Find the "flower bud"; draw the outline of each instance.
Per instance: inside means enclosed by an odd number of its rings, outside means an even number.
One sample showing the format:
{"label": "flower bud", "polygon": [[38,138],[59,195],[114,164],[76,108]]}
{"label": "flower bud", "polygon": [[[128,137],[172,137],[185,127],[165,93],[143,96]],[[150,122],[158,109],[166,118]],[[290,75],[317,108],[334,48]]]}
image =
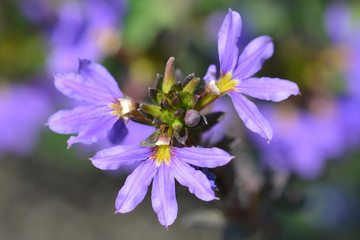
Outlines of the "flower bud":
{"label": "flower bud", "polygon": [[162,115],[162,113],[160,107],[157,106],[144,103],[141,103],[138,110],[141,114],[145,114],[147,118],[149,114],[151,117],[152,115],[152,119],[153,118],[157,116]]}
{"label": "flower bud", "polygon": [[198,125],[201,119],[201,117],[197,110],[191,109],[187,111],[185,115],[185,124],[189,127],[194,127]]}
{"label": "flower bud", "polygon": [[162,85],[162,90],[164,93],[168,93],[172,86],[176,81],[175,74],[175,65],[174,63],[175,59],[174,57],[170,57],[166,65],[164,77]]}
{"label": "flower bud", "polygon": [[176,119],[172,124],[172,126],[175,132],[180,132],[183,126],[183,125],[180,120]]}

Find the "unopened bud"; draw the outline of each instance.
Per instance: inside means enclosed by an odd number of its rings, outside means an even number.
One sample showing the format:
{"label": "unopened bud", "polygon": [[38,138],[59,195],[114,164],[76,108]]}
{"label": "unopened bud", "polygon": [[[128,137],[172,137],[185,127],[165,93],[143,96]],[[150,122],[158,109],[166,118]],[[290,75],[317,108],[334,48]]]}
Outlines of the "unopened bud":
{"label": "unopened bud", "polygon": [[184,109],[181,109],[174,112],[174,117],[176,118],[180,118],[184,115],[185,111]]}
{"label": "unopened bud", "polygon": [[162,91],[163,81],[163,76],[162,76],[159,74],[157,74],[155,82],[155,88],[161,91]]}
{"label": "unopened bud", "polygon": [[190,127],[194,127],[198,125],[201,119],[201,117],[199,113],[197,113],[199,112],[193,109],[191,109],[187,111],[185,115],[185,124]]}
{"label": "unopened bud", "polygon": [[175,63],[174,65],[175,58],[171,56],[167,62],[166,66],[165,71],[163,82],[162,89],[164,93],[168,93],[171,88],[172,85],[176,82],[175,75]]}
{"label": "unopened bud", "polygon": [[172,126],[175,132],[180,132],[183,126],[183,125],[180,120],[175,120],[172,124]]}

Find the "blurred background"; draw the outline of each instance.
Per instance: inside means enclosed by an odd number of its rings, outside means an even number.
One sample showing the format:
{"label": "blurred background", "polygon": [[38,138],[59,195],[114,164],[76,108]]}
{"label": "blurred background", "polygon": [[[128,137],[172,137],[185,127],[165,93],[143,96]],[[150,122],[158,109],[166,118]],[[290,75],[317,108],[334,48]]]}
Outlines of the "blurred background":
{"label": "blurred background", "polygon": [[[151,0],[1,0],[0,5],[0,239],[152,239],[359,239],[360,233],[360,6],[360,1],[288,0]],[[228,113],[218,131],[204,136],[204,145],[222,147],[238,157],[227,166],[211,171],[217,175],[218,195],[222,200],[213,202],[202,202],[180,185],[176,190],[179,207],[178,219],[168,230],[159,224],[151,205],[149,194],[132,213],[114,215],[114,204],[117,193],[131,169],[115,172],[104,172],[93,167],[88,159],[109,143],[105,142],[89,146],[77,145],[66,151],[66,141],[69,136],[52,133],[45,125],[49,116],[58,110],[73,108],[72,102],[55,90],[52,76],[57,73],[76,71],[79,58],[87,58],[102,63],[116,79],[124,93],[139,101],[148,101],[146,89],[154,84],[156,73],[162,74],[167,60],[170,56],[176,57],[176,65],[186,75],[193,72],[200,77],[204,76],[209,64],[218,64],[217,45],[217,33],[229,8],[239,12],[243,22],[242,36],[239,45],[243,47],[254,38],[261,35],[272,36],[275,46],[274,56],[266,62],[257,76],[277,77],[297,82],[302,94],[276,104],[260,101],[256,103],[274,128],[274,139],[268,144],[260,137],[249,132],[234,112],[226,97],[214,108]]]}

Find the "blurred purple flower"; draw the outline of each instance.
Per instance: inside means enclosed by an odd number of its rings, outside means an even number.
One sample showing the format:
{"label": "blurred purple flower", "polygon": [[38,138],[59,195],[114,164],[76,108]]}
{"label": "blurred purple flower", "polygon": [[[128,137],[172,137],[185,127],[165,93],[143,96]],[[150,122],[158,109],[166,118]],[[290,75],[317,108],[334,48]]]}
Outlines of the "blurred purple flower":
{"label": "blurred purple flower", "polygon": [[58,21],[53,30],[50,39],[51,50],[48,59],[48,69],[50,73],[74,71],[73,66],[76,66],[76,62],[78,58],[84,59],[84,58],[96,61],[100,60],[106,56],[113,54],[120,48],[120,33],[122,21],[125,10],[125,4],[123,0],[84,0],[80,2],[74,1],[67,1],[61,6],[58,15]]}
{"label": "blurred purple flower", "polygon": [[332,2],[328,7],[325,13],[325,26],[328,33],[331,39],[334,43],[338,43],[340,44],[350,40],[350,37],[355,34],[351,21],[351,11],[349,7],[346,3],[342,2]]}
{"label": "blurred purple flower", "polygon": [[55,85],[57,89],[65,95],[80,102],[80,106],[76,107],[71,110],[61,110],[51,116],[48,121],[48,125],[52,131],[63,134],[68,134],[79,133],[77,137],[71,136],[67,142],[69,147],[73,144],[79,142],[86,144],[90,144],[98,141],[106,137],[111,130],[111,137],[114,142],[118,143],[122,141],[128,132],[124,123],[127,119],[124,115],[129,112],[134,108],[135,104],[132,100],[124,96],[120,90],[115,80],[105,68],[99,64],[86,60],[79,60],[79,68],[78,73],[59,74],[55,76]]}
{"label": "blurred purple flower", "polygon": [[27,19],[34,23],[40,24],[44,24],[51,20],[53,13],[54,9],[52,7],[51,1],[47,0],[48,1],[36,0],[20,0],[19,3],[19,7],[22,12]]}
{"label": "blurred purple flower", "polygon": [[90,159],[95,167],[105,170],[114,170],[126,165],[141,161],[141,163],[128,177],[124,185],[119,192],[116,201],[116,213],[126,213],[132,211],[144,198],[151,182],[153,179],[152,190],[152,205],[154,210],[157,214],[160,223],[167,227],[175,221],[178,209],[175,193],[175,179],[182,185],[188,187],[190,192],[195,194],[198,198],[204,201],[210,201],[216,199],[215,195],[210,182],[202,171],[196,170],[188,164],[196,166],[208,168],[213,168],[227,164],[233,157],[223,150],[216,148],[189,148],[191,147],[177,148],[166,145],[159,145],[155,147],[145,147],[133,145],[122,145],[103,150],[97,153],[94,157]]}
{"label": "blurred purple flower", "polygon": [[215,94],[229,94],[232,100],[238,114],[248,128],[254,132],[269,140],[272,138],[272,129],[268,121],[261,114],[255,104],[241,94],[245,94],[256,98],[278,102],[287,98],[291,95],[295,95],[299,94],[298,86],[294,83],[289,81],[276,78],[269,78],[265,77],[259,78],[252,78],[250,77],[260,70],[264,61],[271,57],[273,53],[273,44],[271,38],[267,36],[262,36],[255,39],[248,44],[240,56],[239,55],[238,43],[242,26],[241,17],[237,12],[230,10],[223,23],[218,34],[218,48],[220,64],[220,79],[215,84],[216,68],[213,64],[209,68],[209,74],[206,74],[205,80],[210,82]]}
{"label": "blurred purple flower", "polygon": [[360,89],[360,24],[360,18],[355,16],[355,14],[347,4],[343,2],[335,2],[330,4],[325,13],[325,26],[329,36],[333,43],[343,51],[345,58],[345,63],[343,64],[345,72],[344,74],[347,84],[347,89],[350,96],[360,104],[360,99],[359,95]]}
{"label": "blurred purple flower", "polygon": [[39,88],[32,88],[31,86],[13,85],[12,86],[0,88],[0,155],[4,153],[12,153],[18,155],[24,155],[30,153],[34,148],[38,140],[38,137],[51,110],[51,105],[48,96],[43,93]]}
{"label": "blurred purple flower", "polygon": [[352,150],[359,146],[360,142],[360,110],[359,103],[350,98],[343,98],[337,100],[337,106],[339,119],[338,119],[337,123],[341,130],[341,138],[343,142],[344,149]]}
{"label": "blurred purple flower", "polygon": [[334,45],[343,53],[344,58],[343,69],[343,75],[346,82],[347,96],[344,98],[339,98],[337,102],[339,119],[338,124],[341,126],[342,132],[343,145],[348,149],[352,149],[359,145],[360,141],[360,110],[359,106],[360,102],[360,50],[360,18],[356,16],[352,8],[344,2],[335,2],[329,5],[325,13],[325,26],[329,36]]}
{"label": "blurred purple flower", "polygon": [[299,176],[306,179],[313,179],[321,174],[326,160],[340,156],[344,150],[343,140],[341,137],[341,129],[338,123],[337,108],[332,111],[328,111],[322,115],[315,115],[309,112],[301,111],[296,111],[294,108],[283,111],[279,111],[272,107],[268,106],[263,111],[265,115],[271,122],[277,134],[272,140],[270,144],[266,144],[256,138],[252,138],[256,146],[260,151],[260,158],[263,164],[275,170],[283,173],[287,175],[293,172]]}

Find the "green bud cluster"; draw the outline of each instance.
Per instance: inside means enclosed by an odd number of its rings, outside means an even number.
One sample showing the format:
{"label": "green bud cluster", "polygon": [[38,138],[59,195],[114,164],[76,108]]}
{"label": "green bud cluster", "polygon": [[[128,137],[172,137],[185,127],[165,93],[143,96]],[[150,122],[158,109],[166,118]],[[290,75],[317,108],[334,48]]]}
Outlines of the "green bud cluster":
{"label": "green bud cluster", "polygon": [[155,88],[149,88],[149,96],[154,104],[141,103],[138,108],[127,115],[131,120],[155,126],[160,129],[147,139],[144,144],[146,145],[155,143],[159,135],[165,133],[170,137],[171,141],[175,140],[182,145],[192,145],[189,142],[189,130],[195,128],[199,128],[208,124],[207,118],[198,112],[214,100],[220,96],[207,91],[205,81],[192,74],[182,78],[179,71],[175,69],[174,58],[172,57],[167,61],[164,76],[157,74],[155,84]]}

